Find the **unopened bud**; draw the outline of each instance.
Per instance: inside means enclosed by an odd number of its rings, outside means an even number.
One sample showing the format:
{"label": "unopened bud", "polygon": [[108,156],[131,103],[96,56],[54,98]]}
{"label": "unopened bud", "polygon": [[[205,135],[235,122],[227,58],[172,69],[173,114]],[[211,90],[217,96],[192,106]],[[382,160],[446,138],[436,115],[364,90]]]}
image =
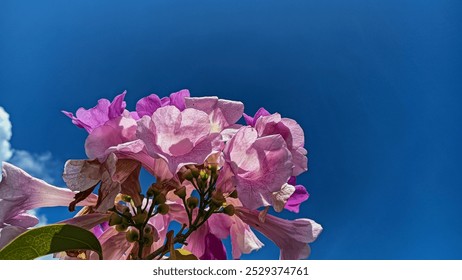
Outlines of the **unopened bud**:
{"label": "unopened bud", "polygon": [[122,217],[120,216],[116,213],[112,213],[109,219],[109,225],[112,226],[117,225],[122,223]]}
{"label": "unopened bud", "polygon": [[153,244],[154,240],[154,237],[151,235],[146,235],[145,237],[144,235],[143,242],[145,247],[149,247]]}
{"label": "unopened bud", "polygon": [[226,200],[225,199],[222,193],[218,191],[214,191],[211,198],[212,204],[213,204],[217,207],[221,207]]}
{"label": "unopened bud", "polygon": [[198,178],[199,177],[199,173],[200,173],[198,168],[194,166],[190,167],[190,169],[191,173],[194,178]]}
{"label": "unopened bud", "polygon": [[227,205],[223,210],[224,213],[230,216],[233,216],[235,213],[235,209],[233,205]]}
{"label": "unopened bud", "polygon": [[199,174],[201,180],[205,182],[205,180],[206,182],[209,176],[207,172],[205,171],[207,170],[201,170]]}
{"label": "unopened bud", "polygon": [[180,188],[174,191],[174,194],[181,198],[181,199],[185,198],[186,194],[186,188],[183,186],[180,187]]}
{"label": "unopened bud", "polygon": [[153,229],[152,225],[149,225],[148,223],[144,229],[144,233],[148,235],[151,234],[152,234],[153,230]]}
{"label": "unopened bud", "polygon": [[153,195],[157,195],[161,193],[161,187],[158,183],[154,183],[149,187],[148,192],[150,189],[150,191]]}
{"label": "unopened bud", "polygon": [[164,194],[160,193],[156,195],[154,199],[155,204],[164,204],[166,202],[166,198]]}
{"label": "unopened bud", "polygon": [[210,164],[209,163],[208,168],[212,173],[216,173],[218,168],[219,167],[215,164]]}
{"label": "unopened bud", "polygon": [[188,169],[186,170],[182,173],[181,172],[181,177],[185,180],[192,181],[194,177],[191,170]]}
{"label": "unopened bud", "polygon": [[138,240],[139,238],[139,234],[137,230],[133,228],[129,230],[128,230],[126,234],[126,238],[128,242],[134,242]]}
{"label": "unopened bud", "polygon": [[146,220],[148,215],[147,212],[143,211],[145,212],[140,212],[136,214],[133,218],[134,223],[138,225],[143,224]]}
{"label": "unopened bud", "polygon": [[147,197],[153,197],[154,195],[154,190],[150,188],[149,188],[146,193]]}
{"label": "unopened bud", "polygon": [[157,209],[157,210],[159,214],[164,215],[168,213],[169,211],[169,205],[165,204],[160,204]]}
{"label": "unopened bud", "polygon": [[116,230],[119,232],[124,232],[128,229],[128,225],[124,224],[120,224],[116,225]]}
{"label": "unopened bud", "polygon": [[194,197],[189,197],[187,200],[187,206],[192,209],[196,207],[197,207],[197,206],[199,202],[198,198]]}

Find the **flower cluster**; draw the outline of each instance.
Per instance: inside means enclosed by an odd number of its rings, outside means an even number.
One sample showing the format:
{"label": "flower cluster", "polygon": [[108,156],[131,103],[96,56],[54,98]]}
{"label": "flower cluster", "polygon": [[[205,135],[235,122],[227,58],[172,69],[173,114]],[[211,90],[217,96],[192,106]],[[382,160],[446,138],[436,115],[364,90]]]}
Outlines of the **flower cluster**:
{"label": "flower cluster", "polygon": [[[245,114],[243,103],[211,97],[190,97],[189,90],[182,90],[162,99],[153,94],[139,100],[134,111],[126,110],[125,92],[115,97],[113,101],[102,99],[91,109],[79,108],[75,114],[63,111],[75,125],[86,130],[89,134],[85,142],[85,149],[88,159],[66,161],[63,178],[70,190],[56,189],[65,195],[60,201],[38,203],[10,202],[16,206],[5,206],[0,199],[0,227],[4,227],[0,234],[2,239],[7,228],[26,215],[24,211],[31,208],[66,204],[72,212],[77,204],[85,206],[75,217],[64,222],[92,230],[102,244],[104,259],[161,259],[174,256],[173,249],[179,244],[199,259],[226,259],[227,253],[222,241],[230,236],[232,247],[232,258],[237,259],[264,246],[252,230],[257,230],[274,242],[280,249],[280,259],[306,259],[310,253],[309,243],[313,242],[322,231],[322,227],[311,219],[285,220],[267,213],[271,207],[277,213],[285,210],[298,213],[300,204],[310,196],[303,185],[296,185],[296,177],[307,170],[307,152],[304,146],[304,132],[297,122],[261,108],[253,117]],[[4,179],[0,184],[0,198],[6,195],[19,177],[32,179],[8,163],[3,166]],[[61,253],[62,258],[96,259],[95,253],[88,251]],[[153,176],[150,188],[142,188],[139,179],[142,167]],[[47,201],[49,199],[28,191],[21,200]],[[52,187],[38,180],[41,188],[36,192],[45,192]],[[243,115],[246,125],[237,123]],[[4,215],[4,207],[10,214]],[[19,186],[25,192],[25,186]]]}

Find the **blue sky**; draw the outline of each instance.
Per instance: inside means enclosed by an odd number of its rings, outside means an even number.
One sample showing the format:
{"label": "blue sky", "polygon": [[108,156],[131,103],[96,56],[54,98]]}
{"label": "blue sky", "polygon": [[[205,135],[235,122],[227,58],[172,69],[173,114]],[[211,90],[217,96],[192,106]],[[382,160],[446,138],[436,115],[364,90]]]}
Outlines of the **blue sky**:
{"label": "blue sky", "polygon": [[[187,87],[194,96],[213,95],[245,102],[247,112],[252,114],[261,106],[298,121],[305,130],[309,155],[309,171],[298,180],[307,187],[311,196],[300,212],[322,224],[325,230],[312,247],[312,259],[462,259],[462,173],[460,169],[462,133],[461,129],[462,79],[460,1],[367,1],[363,0],[301,1],[175,1],[138,1],[134,4],[127,1],[25,1],[3,0],[0,7],[0,105],[9,113],[12,124],[11,148],[24,153],[18,160],[28,157],[41,168],[35,171],[58,185],[63,184],[59,176],[66,158],[85,158],[83,143],[87,133],[73,126],[60,110],[74,111],[79,107],[92,107],[102,96],[111,99],[124,90],[128,90],[127,101],[131,110],[139,98],[154,92],[162,96]],[[249,258],[278,258],[277,249],[266,241],[266,247]],[[40,210],[51,223],[67,216],[66,209],[56,209],[52,211]],[[296,215],[283,214],[290,219]]]}

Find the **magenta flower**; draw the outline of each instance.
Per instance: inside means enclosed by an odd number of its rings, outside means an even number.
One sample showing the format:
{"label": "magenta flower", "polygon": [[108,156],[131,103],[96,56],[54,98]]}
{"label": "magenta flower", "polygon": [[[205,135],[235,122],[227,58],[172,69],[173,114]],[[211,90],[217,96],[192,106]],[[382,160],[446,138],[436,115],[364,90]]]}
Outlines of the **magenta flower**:
{"label": "magenta flower", "polygon": [[115,97],[112,102],[106,99],[100,99],[95,107],[89,109],[79,108],[77,111],[75,116],[71,113],[66,111],[62,111],[65,115],[72,119],[72,122],[77,126],[86,130],[90,133],[95,129],[110,120],[118,117],[122,115],[126,106],[126,102],[123,100],[126,94],[126,90],[123,93]]}
{"label": "magenta flower", "polygon": [[255,127],[257,121],[260,117],[264,116],[268,116],[272,115],[264,108],[262,107],[255,113],[254,117],[252,117],[244,113],[243,115],[247,125],[254,127]]}
{"label": "magenta flower", "polygon": [[136,105],[136,111],[138,118],[142,118],[144,116],[151,116],[159,108],[171,105],[176,107],[182,112],[185,108],[185,98],[190,96],[190,91],[185,89],[178,92],[173,93],[168,97],[159,98],[156,94],[152,94],[139,100]]}
{"label": "magenta flower", "polygon": [[296,178],[293,176],[289,179],[288,184],[295,186],[295,190],[294,191],[291,195],[284,207],[286,209],[292,212],[299,213],[299,209],[301,204],[309,198],[309,194],[304,186],[300,185],[296,185]]}

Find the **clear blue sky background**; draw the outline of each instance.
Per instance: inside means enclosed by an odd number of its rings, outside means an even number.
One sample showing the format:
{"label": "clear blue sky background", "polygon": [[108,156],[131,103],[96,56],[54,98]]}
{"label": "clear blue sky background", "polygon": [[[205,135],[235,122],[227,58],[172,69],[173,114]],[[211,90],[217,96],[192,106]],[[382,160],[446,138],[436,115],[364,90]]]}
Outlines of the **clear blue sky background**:
{"label": "clear blue sky background", "polygon": [[[462,259],[462,211],[461,132],[462,77],[461,2],[456,0],[415,1],[397,0],[382,1],[348,0],[236,1],[114,1],[30,1],[2,0],[0,4],[0,103],[10,115],[13,126],[12,147],[36,153],[51,152],[55,161],[62,165],[67,158],[85,158],[83,144],[87,133],[73,126],[60,110],[75,111],[79,106],[90,107],[101,97],[111,98],[128,89],[127,101],[131,110],[139,98],[154,92],[162,96],[186,87],[194,96],[213,95],[245,102],[247,113],[253,113],[261,106],[297,120],[306,132],[310,170],[298,180],[307,187],[312,197],[302,208],[303,216],[313,218],[324,226],[325,231],[313,245],[312,259]],[[268,245],[250,258],[278,258],[277,248]],[[52,222],[67,216],[65,208],[42,212]]]}

